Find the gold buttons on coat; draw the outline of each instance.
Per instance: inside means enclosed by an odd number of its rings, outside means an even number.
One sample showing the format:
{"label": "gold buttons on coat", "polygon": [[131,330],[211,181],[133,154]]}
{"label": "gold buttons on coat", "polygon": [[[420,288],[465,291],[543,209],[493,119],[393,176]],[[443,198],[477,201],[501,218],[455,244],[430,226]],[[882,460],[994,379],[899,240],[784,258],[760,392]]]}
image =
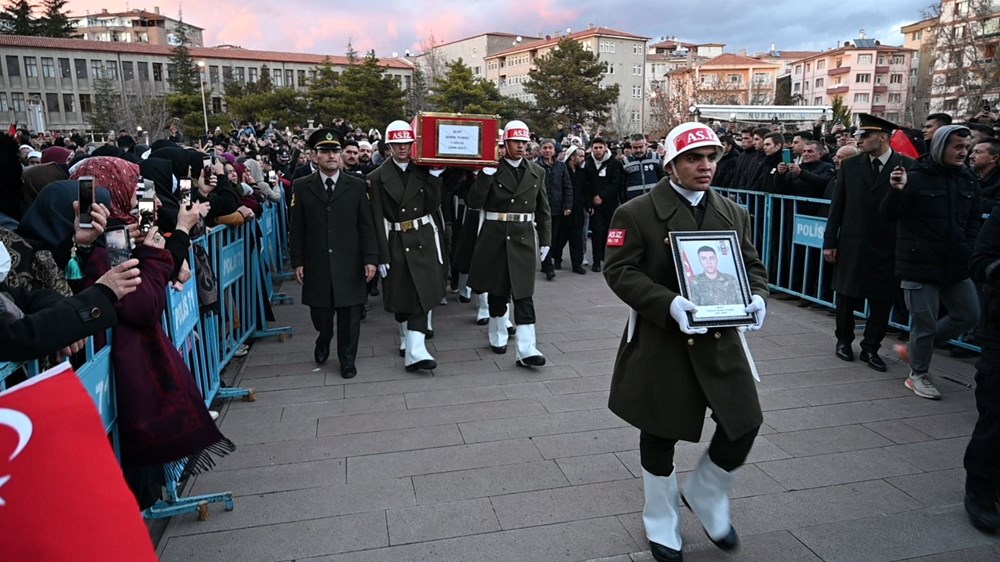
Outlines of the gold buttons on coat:
{"label": "gold buttons on coat", "polygon": [[687,342],[689,346],[693,346],[695,342],[693,338],[689,338],[687,341]]}
{"label": "gold buttons on coat", "polygon": [[405,248],[405,251],[408,252],[410,251],[410,248]]}
{"label": "gold buttons on coat", "polygon": [[714,334],[715,339],[721,339],[721,332],[716,331]]}

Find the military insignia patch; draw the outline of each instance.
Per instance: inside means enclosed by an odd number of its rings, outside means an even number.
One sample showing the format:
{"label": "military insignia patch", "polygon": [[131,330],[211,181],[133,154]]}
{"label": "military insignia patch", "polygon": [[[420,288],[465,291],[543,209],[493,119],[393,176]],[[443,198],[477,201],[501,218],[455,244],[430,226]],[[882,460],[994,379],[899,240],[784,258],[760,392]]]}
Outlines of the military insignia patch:
{"label": "military insignia patch", "polygon": [[626,231],[623,229],[613,229],[608,232],[607,242],[606,247],[620,247],[624,246],[625,241],[626,237]]}

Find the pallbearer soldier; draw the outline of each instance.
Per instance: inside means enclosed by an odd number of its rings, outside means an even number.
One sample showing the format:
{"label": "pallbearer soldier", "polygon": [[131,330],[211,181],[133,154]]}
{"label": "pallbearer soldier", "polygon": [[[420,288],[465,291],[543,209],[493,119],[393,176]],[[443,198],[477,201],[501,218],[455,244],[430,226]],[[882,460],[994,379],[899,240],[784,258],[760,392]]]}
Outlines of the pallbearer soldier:
{"label": "pallbearer soldier", "polygon": [[513,298],[517,365],[524,367],[543,366],[546,358],[536,349],[535,312],[532,301],[536,267],[549,250],[551,237],[551,222],[545,186],[545,172],[538,165],[528,162],[524,157],[526,146],[530,139],[528,126],[517,120],[507,123],[502,135],[506,151],[497,168],[483,168],[465,200],[469,207],[483,209],[484,219],[476,243],[469,275],[469,285],[475,293],[488,293],[490,343],[494,350],[503,353],[509,338],[505,317],[509,301]]}
{"label": "pallbearer soldier", "polygon": [[622,338],[612,378],[609,406],[618,416],[640,429],[640,451],[645,497],[643,521],[655,560],[682,560],[678,482],[673,460],[675,444],[680,440],[699,442],[707,408],[711,408],[717,428],[708,451],[686,483],[683,495],[713,542],[722,549],[734,549],[739,541],[729,515],[729,496],[733,483],[733,471],[744,463],[763,419],[749,362],[737,328],[692,328],[686,314],[698,307],[680,295],[676,265],[669,244],[670,231],[736,230],[753,297],[745,311],[756,314],[757,324],[749,328],[758,330],[764,322],[767,274],[753,246],[748,211],[711,190],[711,183],[723,146],[709,126],[698,123],[687,123],[674,128],[667,137],[666,169],[669,176],[658,182],[648,194],[640,195],[618,208],[611,221],[604,274],[612,290],[633,310]]}
{"label": "pallbearer soldier", "polygon": [[290,210],[290,258],[298,282],[303,285],[302,302],[309,306],[312,322],[318,333],[314,354],[315,363],[322,364],[327,362],[335,315],[337,319],[337,352],[343,378],[352,378],[357,372],[355,365],[363,306],[366,296],[365,283],[375,277],[377,254],[376,235],[364,181],[340,171],[340,143],[334,129],[319,129],[311,135],[308,142],[314,153],[316,171],[295,181]]}
{"label": "pallbearer soldier", "polygon": [[378,234],[379,252],[379,272],[383,279],[383,300],[386,311],[393,313],[400,324],[400,337],[405,346],[405,370],[435,369],[437,363],[427,350],[425,340],[428,329],[428,313],[446,296],[442,273],[444,250],[438,227],[433,217],[439,210],[442,195],[441,170],[432,170],[411,162],[411,151],[414,140],[413,130],[408,123],[398,120],[389,124],[384,137],[391,150],[391,157],[368,176],[371,187],[372,210]]}

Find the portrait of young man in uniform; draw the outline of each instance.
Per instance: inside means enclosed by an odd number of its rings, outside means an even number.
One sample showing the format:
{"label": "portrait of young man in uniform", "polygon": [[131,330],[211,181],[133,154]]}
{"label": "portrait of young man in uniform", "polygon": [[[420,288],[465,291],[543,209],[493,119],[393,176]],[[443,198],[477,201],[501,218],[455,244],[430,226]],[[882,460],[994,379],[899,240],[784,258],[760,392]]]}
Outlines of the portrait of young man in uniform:
{"label": "portrait of young man in uniform", "polygon": [[738,278],[734,275],[719,270],[719,261],[718,254],[712,246],[701,246],[697,251],[698,261],[702,269],[701,273],[696,274],[689,282],[691,300],[696,305],[719,305],[743,302]]}

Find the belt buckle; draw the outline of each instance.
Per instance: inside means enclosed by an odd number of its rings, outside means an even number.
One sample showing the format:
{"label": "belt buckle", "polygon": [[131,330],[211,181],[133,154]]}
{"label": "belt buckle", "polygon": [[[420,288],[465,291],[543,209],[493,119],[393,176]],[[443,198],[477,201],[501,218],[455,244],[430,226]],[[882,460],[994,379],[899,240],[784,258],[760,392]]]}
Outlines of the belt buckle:
{"label": "belt buckle", "polygon": [[498,220],[501,221],[507,221],[508,219],[508,213],[500,212],[498,212]]}
{"label": "belt buckle", "polygon": [[400,228],[402,232],[405,232],[410,230],[413,229],[413,221],[405,221],[400,223]]}

